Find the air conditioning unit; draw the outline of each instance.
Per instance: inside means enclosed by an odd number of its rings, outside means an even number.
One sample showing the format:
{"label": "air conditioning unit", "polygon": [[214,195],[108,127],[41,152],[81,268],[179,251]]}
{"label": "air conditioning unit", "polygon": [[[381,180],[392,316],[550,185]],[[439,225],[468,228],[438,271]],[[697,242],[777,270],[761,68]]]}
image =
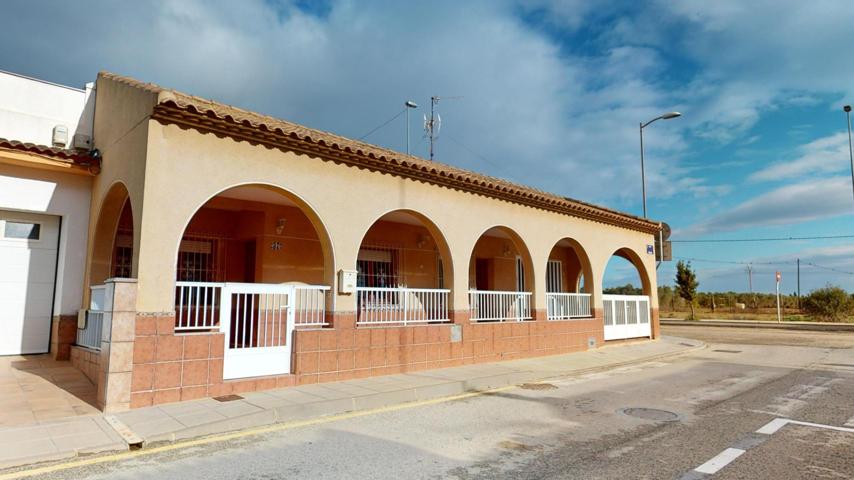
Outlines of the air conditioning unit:
{"label": "air conditioning unit", "polygon": [[52,146],[56,147],[65,148],[68,144],[68,130],[67,126],[63,125],[57,125],[53,128],[52,137]]}
{"label": "air conditioning unit", "polygon": [[92,140],[91,136],[86,134],[78,133],[73,136],[72,146],[76,149],[85,150],[91,150],[92,146]]}

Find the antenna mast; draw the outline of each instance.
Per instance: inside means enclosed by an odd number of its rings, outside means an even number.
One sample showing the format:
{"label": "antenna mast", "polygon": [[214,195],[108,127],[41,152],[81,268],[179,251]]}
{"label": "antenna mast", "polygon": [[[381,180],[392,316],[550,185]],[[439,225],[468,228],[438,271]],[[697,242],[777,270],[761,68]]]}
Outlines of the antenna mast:
{"label": "antenna mast", "polygon": [[430,160],[433,161],[435,153],[435,142],[438,138],[441,127],[441,118],[439,114],[435,112],[435,106],[439,103],[440,99],[459,99],[464,97],[459,96],[447,97],[431,96],[431,102],[430,117],[424,116],[424,127],[426,136],[429,138]]}

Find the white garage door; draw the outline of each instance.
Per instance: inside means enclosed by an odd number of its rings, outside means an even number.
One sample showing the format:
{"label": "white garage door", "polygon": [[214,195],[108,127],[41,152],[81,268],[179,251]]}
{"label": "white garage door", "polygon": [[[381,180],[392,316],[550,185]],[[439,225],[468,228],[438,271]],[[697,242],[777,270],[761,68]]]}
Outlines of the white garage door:
{"label": "white garage door", "polygon": [[48,352],[49,347],[59,227],[59,217],[0,210],[0,355],[5,355]]}

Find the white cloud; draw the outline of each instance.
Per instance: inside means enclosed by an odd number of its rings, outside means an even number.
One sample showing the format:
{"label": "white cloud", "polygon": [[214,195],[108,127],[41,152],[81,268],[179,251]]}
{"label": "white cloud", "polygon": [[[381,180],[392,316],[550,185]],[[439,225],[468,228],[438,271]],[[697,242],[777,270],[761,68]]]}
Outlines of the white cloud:
{"label": "white cloud", "polygon": [[682,238],[705,234],[738,230],[747,228],[780,225],[790,225],[819,219],[851,214],[854,209],[852,202],[851,179],[843,176],[826,179],[810,180],[781,187],[757,196],[704,221],[674,233],[674,237]]}
{"label": "white cloud", "polygon": [[776,181],[795,178],[801,178],[823,173],[835,173],[849,168],[849,149],[847,133],[842,132],[829,136],[820,138],[800,147],[798,158],[791,161],[774,163],[750,175],[749,180],[756,181]]}

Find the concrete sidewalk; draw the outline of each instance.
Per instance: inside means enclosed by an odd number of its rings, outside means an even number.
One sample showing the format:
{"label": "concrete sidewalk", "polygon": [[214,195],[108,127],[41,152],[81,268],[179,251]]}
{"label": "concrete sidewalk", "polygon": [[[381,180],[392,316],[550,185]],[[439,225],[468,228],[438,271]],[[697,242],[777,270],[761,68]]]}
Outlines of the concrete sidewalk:
{"label": "concrete sidewalk", "polygon": [[242,394],[239,398],[229,401],[206,399],[138,409],[106,417],[97,415],[26,427],[0,429],[0,467],[4,468],[98,452],[128,450],[128,444],[142,441],[144,445],[159,442],[168,442],[297,420],[457,395],[462,393],[585,373],[668,357],[705,347],[702,342],[673,337],[665,337],[660,340],[611,345],[595,350],[570,354],[458,367],[321,384]]}

